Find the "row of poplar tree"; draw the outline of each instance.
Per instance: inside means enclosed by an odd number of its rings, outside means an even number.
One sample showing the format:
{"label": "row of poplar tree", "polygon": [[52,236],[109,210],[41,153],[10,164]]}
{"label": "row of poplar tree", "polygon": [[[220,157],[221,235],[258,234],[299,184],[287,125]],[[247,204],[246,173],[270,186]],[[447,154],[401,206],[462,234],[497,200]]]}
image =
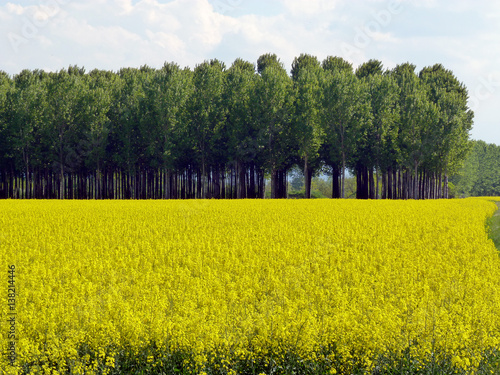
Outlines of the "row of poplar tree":
{"label": "row of poplar tree", "polygon": [[88,73],[76,66],[53,73],[25,70],[14,76],[0,73],[0,198],[146,199],[231,198],[264,198],[268,179],[272,198],[286,198],[288,170],[299,164],[305,176],[305,196],[310,197],[312,175],[326,173],[333,175],[332,198],[343,197],[346,169],[357,177],[357,198],[447,198],[447,177],[460,166],[467,154],[473,114],[467,106],[467,90],[450,71],[438,64],[415,73],[414,64],[404,63],[385,71],[380,61],[371,60],[354,69],[350,63],[339,57],[329,57],[321,62],[314,56],[303,54],[294,59],[290,75],[275,54],[264,54],[254,64],[238,59],[228,68],[219,60],[205,61],[191,70],[168,62],[160,70],[147,67],[122,69],[117,72],[94,70]]}

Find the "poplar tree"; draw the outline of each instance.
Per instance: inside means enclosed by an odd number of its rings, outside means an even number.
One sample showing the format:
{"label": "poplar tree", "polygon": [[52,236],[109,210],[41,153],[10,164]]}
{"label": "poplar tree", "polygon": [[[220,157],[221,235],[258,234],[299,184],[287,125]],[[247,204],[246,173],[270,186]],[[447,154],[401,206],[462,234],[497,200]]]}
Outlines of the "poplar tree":
{"label": "poplar tree", "polygon": [[295,89],[294,118],[295,129],[298,140],[299,156],[304,166],[303,172],[305,179],[305,198],[311,198],[311,183],[313,174],[320,168],[321,164],[319,152],[323,138],[323,134],[320,120],[322,95],[321,82],[323,79],[323,70],[319,62],[316,57],[309,55],[303,54],[294,60],[291,71]]}

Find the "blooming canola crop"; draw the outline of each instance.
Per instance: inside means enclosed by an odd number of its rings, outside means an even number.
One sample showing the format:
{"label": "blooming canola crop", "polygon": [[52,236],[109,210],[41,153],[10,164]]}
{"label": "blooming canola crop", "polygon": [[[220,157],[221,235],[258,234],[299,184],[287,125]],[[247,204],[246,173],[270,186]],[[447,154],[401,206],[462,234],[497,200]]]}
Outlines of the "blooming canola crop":
{"label": "blooming canola crop", "polygon": [[[120,367],[127,358],[134,357],[152,368],[164,366],[177,352],[186,371],[198,374],[218,367],[226,373],[237,373],[243,364],[283,363],[292,355],[305,363],[322,363],[329,372],[348,372],[356,363],[369,371],[389,354],[394,357],[409,355],[420,363],[446,357],[459,368],[474,371],[489,350],[500,347],[500,258],[485,228],[485,221],[496,209],[495,204],[484,199],[428,201],[280,200],[184,201],[0,201],[0,258],[3,268],[15,264],[18,292],[16,299],[16,360],[12,364],[2,355],[0,367],[16,373],[109,373]],[[8,314],[6,303],[0,306],[3,317]]]}

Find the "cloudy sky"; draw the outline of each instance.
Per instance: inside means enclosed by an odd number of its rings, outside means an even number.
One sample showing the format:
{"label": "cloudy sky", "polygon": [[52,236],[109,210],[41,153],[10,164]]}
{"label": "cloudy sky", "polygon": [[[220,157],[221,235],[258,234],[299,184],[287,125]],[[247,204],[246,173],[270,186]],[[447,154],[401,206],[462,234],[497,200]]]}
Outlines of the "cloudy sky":
{"label": "cloudy sky", "polygon": [[451,70],[469,88],[470,106],[476,112],[472,138],[500,144],[500,1],[486,0],[193,0],[0,0],[0,69],[14,75],[25,69],[40,69],[56,71],[71,65],[83,66],[88,71],[96,68],[116,71],[123,67],[160,66],[169,61],[193,68],[206,59],[217,58],[229,65],[238,57],[255,63],[261,54],[275,52],[289,70],[294,57],[308,52],[322,60],[328,56],[340,56],[352,62],[355,67],[372,58],[381,60],[387,69],[408,61],[415,64],[418,72],[424,67],[439,63]]}

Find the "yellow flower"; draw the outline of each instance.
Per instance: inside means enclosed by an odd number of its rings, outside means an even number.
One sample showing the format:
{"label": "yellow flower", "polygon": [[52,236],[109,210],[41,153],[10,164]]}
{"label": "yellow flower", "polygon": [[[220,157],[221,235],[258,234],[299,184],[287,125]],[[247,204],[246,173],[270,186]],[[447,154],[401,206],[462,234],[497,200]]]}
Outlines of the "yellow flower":
{"label": "yellow flower", "polygon": [[[408,353],[421,362],[438,352],[454,358],[453,362],[470,373],[476,369],[488,348],[500,348],[500,320],[496,318],[500,309],[500,257],[485,229],[485,219],[494,213],[496,205],[484,199],[428,201],[276,200],[192,201],[0,201],[0,259],[2,264],[15,264],[19,271],[17,281],[20,291],[15,306],[19,319],[18,366],[40,361],[39,373],[50,373],[71,363],[75,373],[91,373],[114,367],[117,353],[130,352],[138,355],[153,347],[190,354],[182,363],[194,373],[212,366],[235,374],[235,361],[260,359],[272,356],[275,361],[285,361],[285,353],[291,352],[303,361],[331,361],[334,355],[339,372],[349,372],[354,362],[372,367],[383,353]],[[335,344],[335,353],[323,353],[324,344]],[[0,369],[8,366],[6,356],[0,356]],[[7,304],[0,305],[0,313],[7,317]],[[147,363],[154,363],[154,355],[147,356]]]}

